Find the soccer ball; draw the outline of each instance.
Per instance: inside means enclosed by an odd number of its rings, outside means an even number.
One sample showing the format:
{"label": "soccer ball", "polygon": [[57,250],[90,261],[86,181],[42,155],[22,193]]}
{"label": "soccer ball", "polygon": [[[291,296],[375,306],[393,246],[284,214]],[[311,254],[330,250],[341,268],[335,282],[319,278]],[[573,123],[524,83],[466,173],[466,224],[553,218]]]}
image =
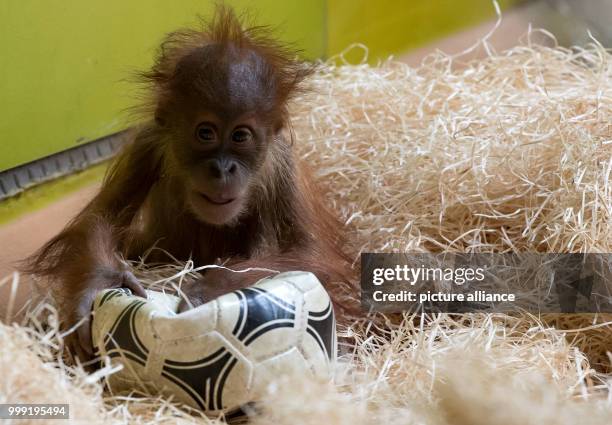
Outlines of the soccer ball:
{"label": "soccer ball", "polygon": [[229,293],[197,308],[177,314],[179,297],[148,290],[148,300],[133,296],[125,289],[109,289],[100,293],[94,303],[92,330],[93,345],[99,355],[109,357],[113,365],[122,365],[122,370],[109,376],[109,384],[113,391],[131,391],[138,390],[169,395],[186,404],[212,414],[223,412],[230,415],[262,395],[272,380],[282,374],[307,373],[329,380],[332,366],[336,359],[337,341],[333,308],[328,294],[314,275],[307,272],[287,272],[262,280],[252,286]]}

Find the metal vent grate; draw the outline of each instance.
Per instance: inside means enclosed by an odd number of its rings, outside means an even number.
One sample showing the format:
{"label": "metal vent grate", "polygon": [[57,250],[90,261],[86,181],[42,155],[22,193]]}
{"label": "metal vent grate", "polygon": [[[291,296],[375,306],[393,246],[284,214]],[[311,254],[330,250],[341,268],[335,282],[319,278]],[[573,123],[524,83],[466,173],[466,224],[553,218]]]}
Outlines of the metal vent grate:
{"label": "metal vent grate", "polygon": [[40,159],[0,172],[0,200],[14,196],[29,188],[44,182],[76,172],[109,159],[119,150],[124,140],[124,132],[120,132]]}

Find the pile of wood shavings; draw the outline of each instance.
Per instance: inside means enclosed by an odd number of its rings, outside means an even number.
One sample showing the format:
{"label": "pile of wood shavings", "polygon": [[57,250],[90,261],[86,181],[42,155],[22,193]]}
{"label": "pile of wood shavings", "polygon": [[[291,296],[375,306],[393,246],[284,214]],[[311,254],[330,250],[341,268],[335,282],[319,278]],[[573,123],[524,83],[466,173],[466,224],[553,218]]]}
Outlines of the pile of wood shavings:
{"label": "pile of wood shavings", "polygon": [[612,180],[612,55],[598,45],[572,50],[535,45],[516,47],[502,54],[456,67],[452,58],[441,54],[429,56],[421,67],[413,68],[398,62],[387,62],[378,67],[324,65],[313,80],[314,93],[293,102],[293,127],[297,148],[329,189],[329,200],[343,215],[357,242],[356,253],[364,251],[556,252],[611,252]]}

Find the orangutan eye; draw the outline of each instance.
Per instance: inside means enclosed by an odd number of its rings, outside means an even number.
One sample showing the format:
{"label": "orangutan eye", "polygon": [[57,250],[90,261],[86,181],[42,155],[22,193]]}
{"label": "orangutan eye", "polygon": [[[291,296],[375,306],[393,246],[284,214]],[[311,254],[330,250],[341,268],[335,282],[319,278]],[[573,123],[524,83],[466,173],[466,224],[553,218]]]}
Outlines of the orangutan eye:
{"label": "orangutan eye", "polygon": [[247,142],[251,140],[253,136],[250,130],[246,128],[239,128],[233,131],[231,138],[233,142],[242,143]]}
{"label": "orangutan eye", "polygon": [[196,132],[197,138],[201,141],[206,142],[210,142],[215,140],[216,138],[216,133],[214,129],[211,125],[207,124],[200,124],[197,128]]}

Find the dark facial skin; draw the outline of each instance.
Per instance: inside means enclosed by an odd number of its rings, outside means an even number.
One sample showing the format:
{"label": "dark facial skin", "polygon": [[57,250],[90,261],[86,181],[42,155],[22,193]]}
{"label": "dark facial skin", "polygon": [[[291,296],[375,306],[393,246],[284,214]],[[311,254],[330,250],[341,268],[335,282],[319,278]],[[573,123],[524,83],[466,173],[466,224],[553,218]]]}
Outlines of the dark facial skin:
{"label": "dark facial skin", "polygon": [[257,172],[258,165],[266,150],[267,136],[255,118],[246,114],[231,120],[222,120],[213,112],[203,112],[195,115],[192,125],[186,127],[184,137],[174,143],[174,153],[186,172],[185,197],[190,208],[196,217],[207,224],[222,225],[235,222],[244,210],[248,199],[249,187],[252,176]]}
{"label": "dark facial skin", "polygon": [[[269,117],[273,109],[270,102],[274,97],[274,85],[268,74],[270,70],[264,59],[254,51],[241,49],[234,46],[220,46],[213,45],[197,50],[184,58],[178,65],[173,86],[173,108],[176,113],[168,114],[163,110],[157,115],[172,134],[171,152],[185,181],[185,195],[189,208],[198,219],[205,223],[220,226],[235,223],[244,211],[247,203],[250,185],[266,155],[268,145],[274,136]],[[211,74],[210,81],[202,82],[198,75]],[[215,108],[206,108],[209,103]]]}

